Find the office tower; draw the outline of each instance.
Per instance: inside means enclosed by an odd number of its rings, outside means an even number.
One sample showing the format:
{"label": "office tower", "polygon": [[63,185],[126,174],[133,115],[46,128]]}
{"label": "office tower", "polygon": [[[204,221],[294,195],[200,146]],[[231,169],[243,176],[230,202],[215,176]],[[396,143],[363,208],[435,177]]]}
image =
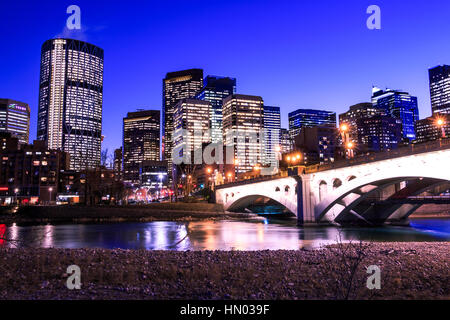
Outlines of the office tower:
{"label": "office tower", "polygon": [[383,151],[397,148],[398,144],[401,140],[402,133],[401,128],[402,130],[401,120],[388,116],[379,115],[368,118],[362,118],[357,120],[358,136],[358,143],[356,146],[357,151],[361,152],[370,151]]}
{"label": "office tower", "polygon": [[334,162],[335,158],[335,152],[338,134],[338,130],[336,127],[328,126],[316,126],[314,127],[304,127],[300,132],[300,134],[295,137],[294,146],[294,150],[300,150],[302,154],[304,164],[322,164]]}
{"label": "office tower", "polygon": [[240,173],[252,170],[256,164],[261,164],[262,160],[263,140],[262,134],[264,121],[263,99],[258,96],[254,96],[238,94],[233,94],[224,99],[223,104],[223,140],[226,147],[233,150],[233,159],[230,155],[226,154],[224,161],[235,160],[235,172]]}
{"label": "office tower", "polygon": [[159,196],[161,196],[161,191],[163,190],[163,186],[166,186],[168,181],[167,166],[167,161],[160,161],[146,160],[141,163],[140,168],[140,179],[141,177],[140,185],[149,189],[150,192],[154,194],[159,193]]}
{"label": "office tower", "polygon": [[336,127],[336,113],[330,111],[307,109],[299,109],[288,114],[289,120],[289,129],[292,141],[295,136],[299,134],[302,127],[307,127],[322,126],[326,125]]}
{"label": "office tower", "polygon": [[292,151],[292,145],[293,145],[292,141],[290,137],[289,130],[285,128],[281,128],[280,137],[281,153],[283,154],[288,153]]}
{"label": "office tower", "polygon": [[268,106],[264,106],[263,111],[263,118],[264,138],[263,163],[268,164],[273,164],[277,163],[277,154],[281,151],[280,140],[281,122],[280,111],[280,107]]}
{"label": "office tower", "polygon": [[49,149],[60,149],[70,154],[70,168],[77,170],[100,165],[101,149],[103,76],[104,50],[91,44],[77,40],[67,39],[53,39],[44,42],[41,51],[41,56],[37,134],[37,139],[46,141]]}
{"label": "office tower", "polygon": [[446,65],[442,65],[429,69],[429,81],[432,113],[450,114],[450,66]]}
{"label": "office tower", "polygon": [[[163,104],[162,137],[163,159],[168,161],[168,171],[171,171],[172,165],[172,155],[174,126],[173,117],[175,104],[180,100],[186,98],[193,98],[203,87],[203,69],[190,69],[181,71],[167,73],[165,78],[163,80]],[[172,177],[169,174],[169,179]]]}
{"label": "office tower", "polygon": [[123,120],[123,178],[125,182],[133,184],[139,184],[140,180],[139,173],[140,166],[142,162],[147,160],[160,161],[160,110],[139,110],[135,112],[129,112]]}
{"label": "office tower", "polygon": [[[194,164],[194,159],[192,156],[192,152],[198,150],[202,151],[202,144],[211,142],[210,129],[209,131],[211,106],[209,102],[196,99],[181,99],[175,104],[173,118],[174,123],[173,146],[173,159],[177,158],[182,159],[190,159],[185,157],[191,156],[191,159],[185,164]],[[201,160],[203,163],[203,159],[201,156]],[[184,152],[188,153],[189,155],[185,154]]]}
{"label": "office tower", "polygon": [[358,141],[358,130],[357,125],[358,119],[366,119],[378,115],[384,115],[386,114],[384,109],[380,109],[375,106],[371,103],[360,103],[349,107],[349,111],[348,111],[339,115],[339,125],[341,126],[345,124],[347,127],[348,132],[350,141],[354,142]]}
{"label": "office tower", "polygon": [[374,87],[372,91],[372,102],[375,107],[385,110],[386,114],[401,120],[402,128],[402,138],[405,140],[411,141],[415,139],[414,123],[419,119],[417,97],[411,96],[409,93],[390,89],[384,90]]}
{"label": "office tower", "polygon": [[211,106],[211,113],[210,117],[211,127],[211,132],[212,142],[215,143],[222,142],[222,113],[223,99],[232,94],[236,93],[236,79],[228,77],[207,76],[204,81],[204,86],[202,90],[197,94],[196,98],[202,100],[210,102]]}
{"label": "office tower", "polygon": [[[416,133],[416,138],[415,143],[420,143],[437,140],[444,137],[450,137],[450,114],[437,114],[437,113],[432,116],[424,119],[418,120],[415,125]],[[439,119],[442,122],[438,122]]]}
{"label": "office tower", "polygon": [[114,158],[113,169],[119,181],[120,180],[122,179],[122,160],[123,162],[122,148],[118,148],[114,150]]}
{"label": "office tower", "polygon": [[27,144],[29,140],[30,111],[29,104],[9,99],[0,99],[0,132],[9,132],[14,136],[18,138],[20,143]]}

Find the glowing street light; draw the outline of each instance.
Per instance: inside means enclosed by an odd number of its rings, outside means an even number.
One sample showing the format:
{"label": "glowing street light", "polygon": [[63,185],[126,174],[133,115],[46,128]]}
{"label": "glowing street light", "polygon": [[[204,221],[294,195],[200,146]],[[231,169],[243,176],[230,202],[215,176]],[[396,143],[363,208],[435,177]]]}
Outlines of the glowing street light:
{"label": "glowing street light", "polygon": [[340,130],[343,132],[347,131],[348,129],[348,125],[347,124],[343,124],[340,126]]}
{"label": "glowing street light", "polygon": [[353,149],[354,146],[353,142],[348,142],[347,145],[347,149]]}
{"label": "glowing street light", "polygon": [[438,118],[436,122],[436,124],[441,130],[441,138],[445,138],[446,137],[445,133],[445,129],[444,126],[445,122],[442,118]]}

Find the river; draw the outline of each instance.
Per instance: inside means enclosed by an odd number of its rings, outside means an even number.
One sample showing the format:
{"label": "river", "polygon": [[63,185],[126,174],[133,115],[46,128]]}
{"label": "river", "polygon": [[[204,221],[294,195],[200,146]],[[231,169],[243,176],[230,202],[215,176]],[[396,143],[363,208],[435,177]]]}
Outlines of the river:
{"label": "river", "polygon": [[66,224],[26,226],[19,226],[14,224],[10,226],[0,225],[0,231],[7,240],[0,240],[0,246],[9,247],[21,247],[28,246],[50,248],[108,248],[162,250],[265,250],[311,248],[330,243],[336,242],[339,238],[345,241],[354,240],[400,242],[398,241],[450,241],[450,219],[414,219],[409,227],[397,227],[391,226],[371,228],[349,227],[297,227],[295,220],[282,220],[269,218],[258,217],[250,220],[240,221],[233,220],[213,221],[181,222],[165,221],[125,223],[87,224]]}

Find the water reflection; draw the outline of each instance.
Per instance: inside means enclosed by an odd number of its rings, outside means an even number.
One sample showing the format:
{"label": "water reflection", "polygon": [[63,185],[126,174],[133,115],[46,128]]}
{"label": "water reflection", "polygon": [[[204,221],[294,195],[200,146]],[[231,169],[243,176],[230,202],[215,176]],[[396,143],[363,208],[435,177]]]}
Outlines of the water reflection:
{"label": "water reflection", "polygon": [[339,237],[343,240],[404,241],[450,241],[450,219],[438,219],[414,220],[411,227],[355,228],[317,227],[300,228],[296,226],[295,220],[282,221],[264,218],[257,218],[250,221],[211,221],[189,222],[171,222],[163,221],[144,223],[86,224],[58,225],[20,226],[14,224],[10,226],[0,225],[0,230],[4,235],[0,246],[17,247],[31,246],[35,247],[78,248],[110,248],[164,250],[254,250],[277,249],[298,249],[304,247],[317,247],[324,244],[336,242]]}

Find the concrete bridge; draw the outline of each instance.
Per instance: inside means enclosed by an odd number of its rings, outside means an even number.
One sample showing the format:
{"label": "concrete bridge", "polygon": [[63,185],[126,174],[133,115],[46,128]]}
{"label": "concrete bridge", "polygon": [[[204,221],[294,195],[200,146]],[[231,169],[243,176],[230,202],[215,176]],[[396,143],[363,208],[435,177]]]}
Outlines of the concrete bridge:
{"label": "concrete bridge", "polygon": [[[431,196],[440,194],[450,188],[450,140],[444,140],[426,144],[409,147],[387,152],[370,155],[315,168],[306,168],[303,174],[286,177],[273,177],[260,180],[239,182],[216,187],[216,202],[223,204],[227,211],[240,211],[259,199],[268,198],[276,201],[297,216],[299,224],[316,224],[320,223],[337,224],[357,224],[370,225],[388,223],[407,223],[408,217],[424,203],[432,203],[434,198],[439,204],[443,200]],[[426,198],[424,202],[419,201]]]}

